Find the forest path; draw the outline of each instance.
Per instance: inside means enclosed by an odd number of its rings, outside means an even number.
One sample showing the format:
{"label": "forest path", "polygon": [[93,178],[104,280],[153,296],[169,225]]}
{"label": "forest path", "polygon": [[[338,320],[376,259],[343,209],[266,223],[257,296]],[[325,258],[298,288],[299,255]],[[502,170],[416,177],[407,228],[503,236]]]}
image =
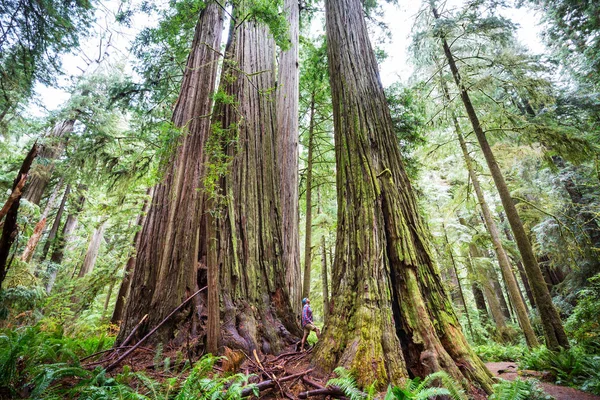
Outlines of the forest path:
{"label": "forest path", "polygon": [[[600,396],[598,396],[569,387],[561,386],[546,382],[540,382],[544,390],[547,394],[551,395],[557,400],[600,400]],[[507,380],[514,380],[518,377],[525,379],[532,377],[537,379],[541,379],[541,373],[534,371],[533,370],[531,375],[522,373],[525,371],[518,371],[518,365],[513,362],[490,362],[485,364],[494,376]]]}

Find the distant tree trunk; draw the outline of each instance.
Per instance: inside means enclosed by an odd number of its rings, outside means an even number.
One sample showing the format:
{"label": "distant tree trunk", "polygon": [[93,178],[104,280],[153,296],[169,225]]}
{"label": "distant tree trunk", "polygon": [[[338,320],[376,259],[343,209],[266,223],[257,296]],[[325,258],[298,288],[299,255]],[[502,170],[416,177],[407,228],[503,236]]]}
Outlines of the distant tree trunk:
{"label": "distant tree trunk", "polygon": [[27,187],[23,195],[23,197],[33,204],[39,205],[44,192],[51,179],[54,166],[54,162],[62,153],[66,142],[65,137],[73,131],[75,120],[65,120],[56,124],[50,134],[45,138],[43,143],[39,152],[39,159],[46,162],[36,164],[32,171],[30,184]]}
{"label": "distant tree trunk", "polygon": [[[490,278],[490,274],[488,270],[480,267],[479,268],[476,263],[474,266],[476,273],[480,278],[480,282],[491,313],[497,328],[500,333],[501,338],[504,338],[504,332],[507,328],[505,314],[504,314],[497,295],[493,288],[492,280]],[[483,256],[477,247],[473,244],[469,245],[470,258],[472,261]]]}
{"label": "distant tree trunk", "polygon": [[[220,269],[219,264],[218,250],[217,223],[218,219],[213,217],[210,212],[206,213],[207,251],[207,284],[208,288],[207,299],[207,342],[207,351],[213,354],[217,354],[219,345],[220,333],[220,310],[219,295],[220,291],[219,273]],[[206,209],[211,209],[214,207],[210,202]]]}
{"label": "distant tree trunk", "polygon": [[97,227],[92,234],[85,256],[83,263],[80,269],[78,274],[78,278],[82,278],[88,274],[92,271],[95,265],[99,252],[103,238],[106,221],[107,220],[103,220]]}
{"label": "distant tree trunk", "polygon": [[506,319],[510,321],[512,318],[508,303],[505,296],[503,289],[498,277],[497,270],[493,267],[488,270],[488,278],[501,307],[503,313]]}
{"label": "distant tree trunk", "polygon": [[327,324],[328,320],[330,302],[329,301],[329,290],[327,258],[327,253],[326,246],[325,235],[322,235],[321,239],[322,263],[321,261],[322,266],[321,273],[322,277],[323,297],[323,319],[325,324]]}
{"label": "distant tree trunk", "polygon": [[[210,117],[219,61],[219,52],[223,24],[222,9],[217,3],[209,1],[200,13],[178,98],[172,118],[173,123],[184,131],[169,161],[166,173],[161,183],[156,186],[137,250],[135,271],[123,321],[116,343],[122,342],[131,332],[145,314],[149,315],[146,323],[137,330],[136,336],[142,336],[159,323],[191,293],[197,285],[198,256],[197,252],[198,230],[201,218],[202,178],[204,174],[204,148],[210,129]],[[152,340],[166,342],[172,338],[179,324],[186,315],[181,314],[181,318],[173,318],[161,327]]]}
{"label": "distant tree trunk", "polygon": [[[7,263],[11,247],[18,233],[17,219],[18,211],[20,204],[21,195],[18,195],[12,202],[5,216],[4,224],[2,226],[2,233],[0,237],[0,289],[10,266]],[[25,158],[17,175],[13,182],[12,189],[13,193],[19,190],[18,186],[22,184],[29,171],[38,151],[38,143],[34,144]]]}
{"label": "distant tree trunk", "polygon": [[51,247],[55,240],[59,230],[60,224],[64,210],[70,191],[70,186],[71,185],[67,184],[60,204],[58,209],[52,226],[45,243],[42,252],[41,261],[45,260]]}
{"label": "distant tree trunk", "polygon": [[153,195],[153,188],[149,188],[146,193],[146,197],[143,203],[142,209],[136,220],[136,232],[133,239],[133,252],[129,257],[125,266],[123,279],[120,286],[111,321],[112,324],[118,324],[122,321],[124,309],[129,292],[134,271],[136,256],[135,249],[139,248],[139,244],[141,239],[141,230],[145,222],[146,216],[148,212],[150,201]]}
{"label": "distant tree trunk", "polygon": [[458,288],[458,296],[459,300],[463,307],[464,312],[466,317],[471,337],[474,337],[474,332],[472,326],[471,319],[468,310],[461,282],[453,252],[447,235],[446,227],[444,222],[442,222],[442,230],[443,230],[446,247],[446,251],[447,251],[450,258],[451,263],[452,267],[453,275],[456,279],[456,283]]}
{"label": "distant tree trunk", "polygon": [[59,192],[62,186],[62,177],[59,183],[55,187],[42,213],[38,222],[35,226],[33,232],[28,241],[22,255],[21,256],[21,260],[25,262],[29,262],[33,255],[41,237],[44,229],[46,225],[48,215],[50,211],[54,206],[54,203]]}
{"label": "distant tree trunk", "polygon": [[304,279],[302,291],[302,297],[305,298],[309,297],[310,293],[311,275],[312,253],[312,187],[313,181],[312,177],[313,169],[314,133],[314,121],[315,111],[314,92],[313,92],[310,109],[309,127],[307,171],[306,180],[306,216],[305,239]]}
{"label": "distant tree trunk", "polygon": [[299,2],[295,0],[284,0],[284,11],[289,25],[290,43],[290,49],[281,53],[278,69],[276,108],[277,138],[277,151],[281,188],[280,186],[282,225],[282,244],[287,290],[290,295],[291,304],[295,314],[299,315],[301,307],[300,294],[308,291],[300,287],[301,278],[299,245],[298,190],[298,141],[299,131],[298,127],[299,93]]}
{"label": "distant tree trunk", "polygon": [[468,345],[432,258],[426,230],[418,209],[414,193],[404,169],[399,146],[377,69],[377,64],[369,39],[361,0],[327,0],[325,4],[328,54],[334,121],[338,209],[336,254],[333,266],[331,312],[312,362],[327,371],[340,364],[355,371],[359,384],[397,382],[410,376],[423,376],[435,371],[444,370],[460,381],[478,385],[491,393],[491,375]]}
{"label": "distant tree trunk", "polygon": [[274,42],[267,28],[253,21],[244,21],[230,34],[220,91],[236,99],[236,104],[218,104],[214,112],[216,129],[229,137],[220,137],[224,152],[231,161],[228,171],[221,181],[220,190],[224,201],[220,206],[217,248],[221,277],[221,296],[223,308],[222,345],[250,352],[255,349],[264,353],[278,353],[302,332],[291,306],[286,279],[285,262],[282,258],[282,234],[278,192],[280,176],[276,163],[277,155],[274,102],[271,92],[274,85]]}
{"label": "distant tree trunk", "polygon": [[113,290],[115,285],[115,281],[113,278],[110,283],[108,291],[106,297],[101,317],[101,320],[104,320],[105,317],[108,310],[108,309],[112,295]]}
{"label": "distant tree trunk", "polygon": [[[497,163],[472,103],[467,89],[464,85],[449,46],[442,33],[442,46],[468,117],[470,121],[489,168],[514,235],[518,247],[522,257],[523,262],[541,318],[547,346],[552,349],[556,349],[562,346],[568,348],[569,343],[559,315],[553,304],[549,291],[545,283],[530,242],[523,225],[501,171]],[[436,19],[440,18],[434,7],[433,12]]]}
{"label": "distant tree trunk", "polygon": [[[71,242],[73,232],[74,232],[77,226],[79,213],[82,211],[85,200],[85,196],[82,192],[73,204],[73,208],[68,215],[61,234],[53,251],[50,258],[51,264],[48,268],[48,281],[46,285],[46,293],[50,294],[54,285],[58,271],[58,266],[62,263],[66,246]],[[85,190],[84,185],[79,185],[78,190],[81,191]]]}

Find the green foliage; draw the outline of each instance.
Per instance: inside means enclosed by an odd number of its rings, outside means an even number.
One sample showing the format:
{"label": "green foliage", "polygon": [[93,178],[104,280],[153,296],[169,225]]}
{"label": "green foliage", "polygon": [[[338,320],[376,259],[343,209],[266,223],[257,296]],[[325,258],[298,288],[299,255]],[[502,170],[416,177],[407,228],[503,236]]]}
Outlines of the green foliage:
{"label": "green foliage", "polygon": [[438,396],[446,396],[451,399],[458,400],[466,400],[467,398],[463,390],[457,382],[452,379],[445,371],[440,371],[426,376],[422,381],[420,378],[408,379],[404,386],[389,386],[384,400],[399,400],[418,399],[422,400],[434,398]]}
{"label": "green foliage", "polygon": [[541,387],[538,381],[531,379],[522,381],[524,380],[517,379],[513,381],[502,380],[500,383],[493,385],[494,393],[488,398],[491,400],[550,400],[555,399],[551,396],[546,394]]}
{"label": "green foliage", "polygon": [[567,350],[562,350],[558,352],[553,352],[543,347],[531,351],[528,355],[524,356],[520,363],[520,368],[542,371],[550,371],[556,378],[556,384],[566,385],[579,388],[596,394],[600,394],[600,356],[586,353],[585,349],[578,347],[573,347]]}
{"label": "green foliage", "polygon": [[600,354],[600,322],[598,318],[598,310],[600,310],[600,273],[588,280],[590,285],[579,292],[578,297],[578,302],[573,311],[567,320],[565,326],[566,330],[577,343],[588,351],[593,353]]}
{"label": "green foliage", "polygon": [[350,400],[364,400],[368,398],[367,394],[361,391],[358,387],[356,381],[351,372],[343,367],[338,367],[333,371],[339,376],[336,378],[332,378],[327,382],[327,386],[335,386],[339,387]]}
{"label": "green foliage", "polygon": [[519,361],[528,350],[524,345],[512,345],[506,346],[493,342],[488,344],[475,346],[473,348],[477,355],[485,362]]}

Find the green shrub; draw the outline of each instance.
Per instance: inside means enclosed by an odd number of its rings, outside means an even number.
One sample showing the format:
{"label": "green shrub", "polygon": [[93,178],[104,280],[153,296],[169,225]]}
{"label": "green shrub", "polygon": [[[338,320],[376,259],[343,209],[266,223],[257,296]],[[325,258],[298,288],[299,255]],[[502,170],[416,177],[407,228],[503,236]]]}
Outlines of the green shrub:
{"label": "green shrub", "polygon": [[600,274],[598,274],[588,280],[590,286],[580,291],[578,297],[578,302],[572,313],[565,323],[565,327],[573,340],[579,345],[585,348],[588,352],[600,354],[600,320],[598,317],[598,310],[600,310]]}
{"label": "green shrub", "polygon": [[473,347],[473,348],[480,358],[485,362],[519,361],[523,357],[526,351],[526,347],[521,345],[504,346],[497,343],[492,343],[490,344],[482,345]]}

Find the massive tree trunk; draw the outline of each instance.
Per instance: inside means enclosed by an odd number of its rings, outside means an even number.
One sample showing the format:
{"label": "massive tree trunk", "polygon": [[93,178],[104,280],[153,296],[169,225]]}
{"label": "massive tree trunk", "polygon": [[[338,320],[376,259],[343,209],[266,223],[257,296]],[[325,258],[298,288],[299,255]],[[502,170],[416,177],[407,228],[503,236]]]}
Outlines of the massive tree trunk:
{"label": "massive tree trunk", "polygon": [[[220,182],[221,199],[217,237],[218,262],[220,271],[221,297],[223,310],[222,345],[247,351],[257,350],[267,353],[278,353],[286,344],[296,339],[292,336],[302,334],[292,308],[287,287],[282,245],[281,215],[279,211],[279,172],[276,162],[275,110],[273,101],[275,44],[267,28],[253,21],[244,21],[230,35],[220,91],[235,99],[235,104],[219,104],[215,111],[215,140],[223,145],[223,151],[231,161],[227,172]],[[237,15],[244,15],[238,10]]]}
{"label": "massive tree trunk", "polygon": [[299,315],[301,307],[301,293],[307,291],[300,287],[301,277],[300,271],[298,201],[298,140],[299,132],[298,128],[299,92],[299,53],[298,49],[299,33],[299,2],[295,0],[284,0],[284,8],[289,26],[290,42],[290,48],[281,53],[278,70],[276,118],[277,128],[277,159],[279,164],[282,233],[282,244],[287,290],[290,295],[291,304],[295,314]]}
{"label": "massive tree trunk", "polygon": [[41,237],[44,229],[46,225],[48,215],[50,211],[53,207],[59,191],[62,186],[62,178],[59,183],[55,187],[42,213],[38,222],[35,226],[33,232],[28,241],[22,255],[21,256],[21,260],[25,262],[29,262],[33,255]]}
{"label": "massive tree trunk", "polygon": [[65,206],[70,192],[70,186],[71,185],[67,184],[60,204],[55,217],[54,221],[43,248],[42,252],[41,261],[45,260],[51,247],[55,241],[57,236]]}
{"label": "massive tree trunk", "polygon": [[312,177],[313,173],[314,131],[315,105],[313,92],[310,109],[309,125],[308,136],[308,155],[306,181],[306,216],[305,239],[304,272],[302,292],[302,297],[305,298],[309,297],[310,293],[311,275],[312,253],[312,189],[313,181]]}
{"label": "massive tree trunk", "polygon": [[83,262],[78,274],[78,278],[81,278],[90,273],[93,269],[95,265],[100,249],[103,238],[106,221],[105,219],[97,226],[92,234]]}
{"label": "massive tree trunk", "polygon": [[[159,323],[189,295],[193,292],[197,284],[198,251],[197,246],[200,217],[202,178],[204,171],[203,156],[205,144],[210,130],[210,116],[218,66],[223,20],[221,7],[216,2],[208,2],[200,14],[185,71],[178,100],[172,118],[173,123],[184,131],[170,160],[164,178],[155,188],[149,211],[141,233],[142,237],[137,249],[135,271],[123,321],[117,342],[123,341],[145,314],[149,315],[146,323],[138,329],[136,335],[142,336]],[[182,318],[172,318],[168,323],[164,324],[154,338],[160,341],[168,341],[173,335]]]}
{"label": "massive tree trunk", "polygon": [[[516,242],[522,257],[523,262],[541,318],[547,346],[552,349],[556,349],[560,347],[569,347],[569,343],[559,315],[553,304],[550,294],[537,261],[530,242],[503,176],[473,106],[467,89],[462,81],[460,74],[450,48],[443,34],[441,38],[444,52],[465,109],[489,168],[499,194]],[[440,18],[437,10],[433,8],[433,13],[436,19]]]}
{"label": "massive tree trunk", "polygon": [[[10,265],[7,265],[10,249],[18,234],[17,217],[20,204],[21,194],[12,199],[12,201],[5,215],[2,227],[2,233],[0,237],[0,290]],[[13,193],[20,192],[19,186],[24,182],[38,151],[38,144],[35,143],[25,158],[17,175],[13,183],[12,189]]]}
{"label": "massive tree trunk", "polygon": [[137,229],[133,239],[133,252],[129,257],[125,266],[123,278],[118,293],[113,313],[111,319],[111,323],[118,324],[122,321],[124,309],[129,292],[134,271],[136,257],[135,250],[139,248],[139,244],[141,240],[141,230],[144,224],[149,207],[150,200],[153,195],[153,187],[147,190],[142,209],[136,220],[136,227]]}
{"label": "massive tree trunk", "polygon": [[32,203],[38,205],[51,178],[54,167],[54,161],[62,154],[66,140],[65,136],[69,134],[73,131],[75,120],[64,120],[55,125],[50,135],[45,138],[42,146],[39,152],[39,159],[45,161],[36,164],[32,170],[30,183],[24,192],[23,197]]}
{"label": "massive tree trunk", "polygon": [[340,364],[355,370],[359,384],[398,382],[409,376],[423,376],[442,369],[463,382],[475,383],[491,393],[491,375],[468,345],[432,258],[424,224],[420,217],[414,193],[403,166],[399,146],[377,69],[377,65],[367,32],[361,0],[327,0],[325,4],[328,53],[334,120],[338,209],[336,254],[333,266],[331,313],[313,359],[316,365],[328,370]]}

